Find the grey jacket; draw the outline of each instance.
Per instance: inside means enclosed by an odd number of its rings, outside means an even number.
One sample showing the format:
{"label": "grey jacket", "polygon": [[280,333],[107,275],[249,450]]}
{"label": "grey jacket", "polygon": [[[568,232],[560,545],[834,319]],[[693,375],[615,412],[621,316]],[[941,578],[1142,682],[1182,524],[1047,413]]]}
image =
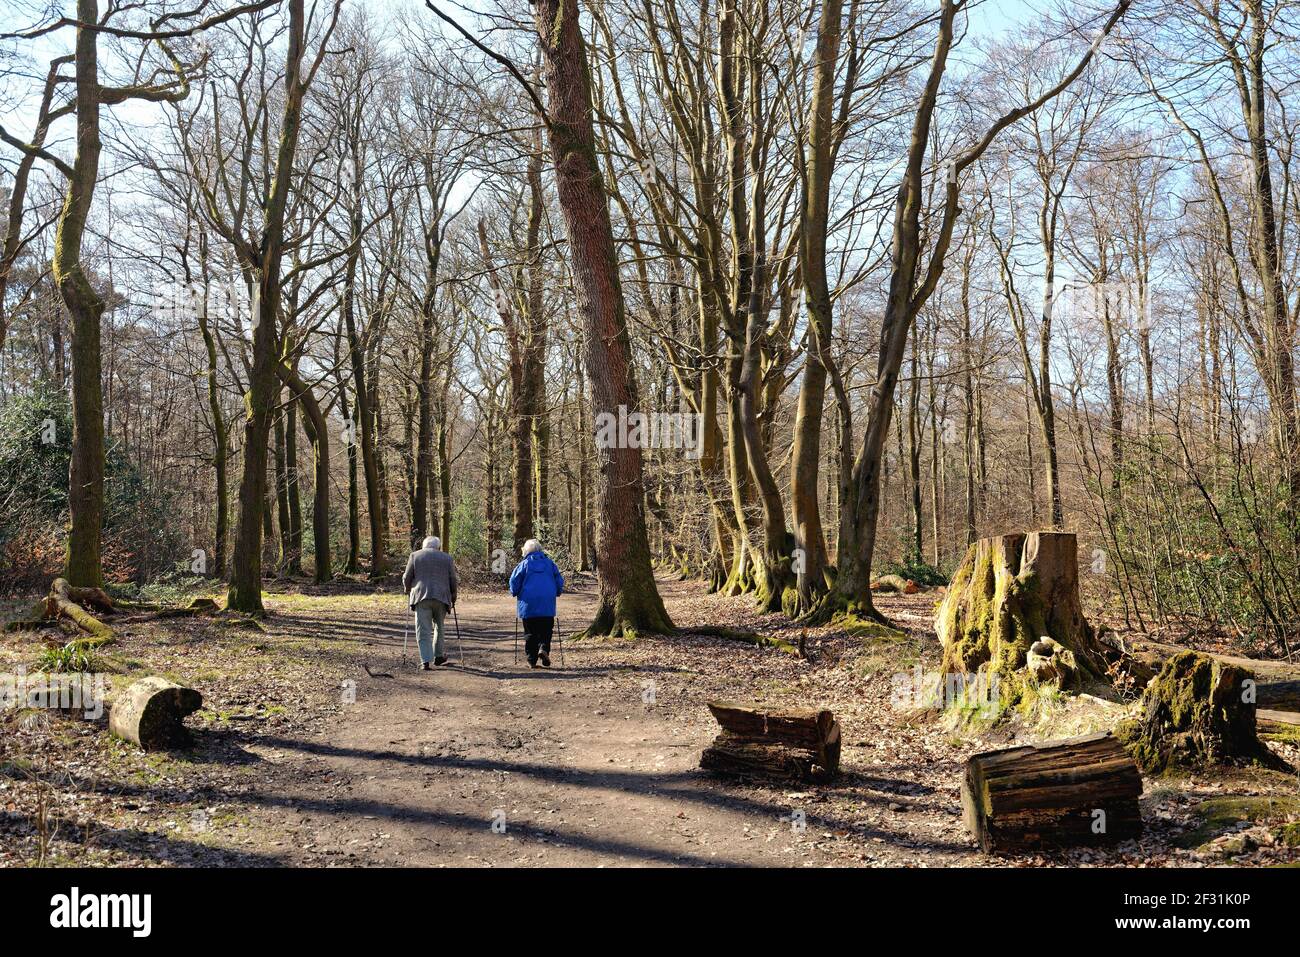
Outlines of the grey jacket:
{"label": "grey jacket", "polygon": [[449,606],[455,604],[457,591],[457,578],[453,559],[448,553],[438,550],[422,549],[410,555],[403,577],[403,588],[408,591],[410,607],[428,599],[435,599]]}

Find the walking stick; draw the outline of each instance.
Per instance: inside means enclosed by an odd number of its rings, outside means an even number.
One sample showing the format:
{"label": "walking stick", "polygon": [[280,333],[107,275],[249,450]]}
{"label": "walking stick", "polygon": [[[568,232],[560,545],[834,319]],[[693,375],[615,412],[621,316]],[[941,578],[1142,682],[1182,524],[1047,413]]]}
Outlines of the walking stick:
{"label": "walking stick", "polygon": [[458,651],[462,666],[464,666],[463,646],[457,613],[454,604],[452,607],[453,617],[456,629],[457,635]]}
{"label": "walking stick", "polygon": [[560,620],[557,613],[556,620],[556,632],[560,648],[561,666],[565,667],[564,647],[562,629],[560,625]]}
{"label": "walking stick", "polygon": [[514,643],[514,664],[518,665],[518,639],[519,619],[517,615],[515,622]]}

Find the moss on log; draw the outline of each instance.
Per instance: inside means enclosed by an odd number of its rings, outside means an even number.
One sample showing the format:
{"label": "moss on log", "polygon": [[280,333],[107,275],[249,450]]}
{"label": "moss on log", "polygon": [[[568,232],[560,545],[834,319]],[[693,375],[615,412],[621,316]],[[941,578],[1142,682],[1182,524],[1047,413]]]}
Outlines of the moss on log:
{"label": "moss on log", "polygon": [[790,642],[780,638],[745,629],[732,628],[723,626],[693,626],[678,629],[676,633],[718,638],[750,644],[762,648],[771,648],[789,654],[799,654],[799,648]]}
{"label": "moss on log", "polygon": [[1233,762],[1259,762],[1271,767],[1285,766],[1256,736],[1256,705],[1250,672],[1198,652],[1186,651],[1169,659],[1143,692],[1136,719],[1122,723],[1117,731],[1144,772],[1157,773],[1176,767],[1199,768]]}
{"label": "moss on log", "polygon": [[95,645],[105,644],[114,638],[113,629],[88,612],[86,607],[92,607],[110,614],[115,611],[113,600],[102,589],[95,587],[74,587],[65,578],[58,578],[53,581],[46,597],[34,606],[28,619],[7,623],[6,631],[31,630],[61,618],[71,621],[90,636]]}

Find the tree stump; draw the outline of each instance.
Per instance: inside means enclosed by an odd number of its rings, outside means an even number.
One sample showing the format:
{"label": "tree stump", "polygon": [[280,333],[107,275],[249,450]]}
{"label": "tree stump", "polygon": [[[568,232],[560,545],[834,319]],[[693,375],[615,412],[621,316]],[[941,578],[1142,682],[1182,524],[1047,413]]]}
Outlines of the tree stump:
{"label": "tree stump", "polygon": [[133,682],[123,694],[114,700],[110,713],[109,728],[112,733],[139,746],[146,751],[164,750],[188,747],[192,744],[192,735],[182,722],[184,718],[202,706],[202,695],[197,691],[179,686],[162,677],[152,676]]}
{"label": "tree stump", "polygon": [[1256,737],[1256,693],[1243,683],[1252,679],[1250,672],[1201,653],[1186,651],[1167,660],[1140,698],[1138,718],[1123,724],[1118,731],[1144,772],[1157,773],[1173,766],[1197,768],[1239,760],[1259,761],[1275,767],[1281,761]]}
{"label": "tree stump", "polygon": [[936,619],[936,630],[943,646],[943,671],[948,674],[973,672],[983,668],[1004,678],[1029,666],[1036,681],[1054,681],[1061,687],[1076,686],[1090,680],[1106,680],[1108,665],[1104,647],[1083,614],[1079,592],[1076,536],[1070,533],[1040,531],[981,539],[970,546],[941,604]]}
{"label": "tree stump", "polygon": [[723,702],[709,702],[707,706],[723,730],[701,755],[700,768],[738,775],[802,782],[826,782],[838,774],[841,745],[840,729],[831,712],[824,709],[770,710],[761,707]]}
{"label": "tree stump", "polygon": [[985,853],[1016,853],[1047,847],[1111,844],[1140,835],[1142,825],[1138,802],[1143,783],[1134,760],[1115,737],[1106,733],[976,754],[967,761],[961,795],[965,823]]}

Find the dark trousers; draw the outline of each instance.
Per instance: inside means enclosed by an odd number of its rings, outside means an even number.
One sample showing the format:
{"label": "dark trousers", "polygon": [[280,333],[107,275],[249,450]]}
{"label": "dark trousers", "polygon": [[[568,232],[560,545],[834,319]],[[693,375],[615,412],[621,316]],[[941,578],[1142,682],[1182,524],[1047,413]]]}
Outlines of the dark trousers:
{"label": "dark trousers", "polygon": [[526,640],[525,644],[527,657],[531,661],[535,660],[540,652],[549,656],[554,624],[554,616],[546,617],[529,617],[522,619]]}

